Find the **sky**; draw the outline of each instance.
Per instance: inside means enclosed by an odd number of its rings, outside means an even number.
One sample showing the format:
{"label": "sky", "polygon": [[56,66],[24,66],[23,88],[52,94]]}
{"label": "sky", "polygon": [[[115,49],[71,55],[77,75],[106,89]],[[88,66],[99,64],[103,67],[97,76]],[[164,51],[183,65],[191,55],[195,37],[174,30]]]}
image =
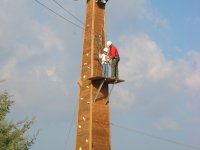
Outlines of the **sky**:
{"label": "sky", "polygon": [[[200,149],[200,128],[200,46],[199,42],[200,36],[200,0],[170,0],[166,1],[154,0],[119,0],[115,1],[109,0],[106,6],[106,30],[107,39],[111,40],[118,49],[120,54],[121,59],[119,65],[120,78],[126,80],[126,82],[116,85],[113,90],[110,100],[111,124],[111,138],[113,150],[128,150],[132,149],[141,150],[185,150]],[[25,118],[36,118],[35,122],[28,134],[33,135],[39,128],[40,132],[35,143],[32,147],[32,150],[74,150],[75,134],[76,107],[78,98],[78,83],[80,70],[83,30],[56,15],[33,0],[0,0],[0,80],[6,80],[0,83],[0,91],[6,91],[10,93],[15,103],[12,107],[8,119],[16,122]],[[68,10],[81,20],[84,21],[86,1],[80,0],[57,0],[62,6]],[[51,0],[39,0],[43,3],[69,20],[83,26]]]}

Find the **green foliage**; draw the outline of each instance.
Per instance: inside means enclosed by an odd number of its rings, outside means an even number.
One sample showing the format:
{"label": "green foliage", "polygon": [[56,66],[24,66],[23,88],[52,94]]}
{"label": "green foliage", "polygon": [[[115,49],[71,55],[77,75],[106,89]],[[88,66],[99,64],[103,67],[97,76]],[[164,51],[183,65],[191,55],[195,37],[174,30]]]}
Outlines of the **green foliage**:
{"label": "green foliage", "polygon": [[9,112],[10,110],[10,106],[14,103],[10,99],[9,93],[5,92],[1,94],[0,95],[0,146],[1,150],[29,150],[34,143],[37,134],[32,137],[26,135],[26,132],[30,129],[34,122],[34,119],[31,120],[25,119],[16,123],[11,122],[6,120],[6,116]]}
{"label": "green foliage", "polygon": [[0,94],[0,121],[5,119],[7,113],[9,112],[10,108],[10,107],[13,103],[14,102],[10,100],[7,92],[6,92],[2,94]]}

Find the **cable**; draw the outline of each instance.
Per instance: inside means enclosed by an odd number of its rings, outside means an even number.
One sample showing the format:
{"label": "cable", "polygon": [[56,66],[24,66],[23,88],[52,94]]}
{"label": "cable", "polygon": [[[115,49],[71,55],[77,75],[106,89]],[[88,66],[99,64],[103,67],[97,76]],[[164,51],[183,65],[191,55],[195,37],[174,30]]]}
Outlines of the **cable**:
{"label": "cable", "polygon": [[157,136],[147,133],[145,133],[145,132],[134,129],[129,128],[121,126],[122,125],[117,125],[113,123],[110,123],[112,126],[123,129],[128,131],[135,132],[139,134],[143,135],[156,139],[163,140],[161,141],[166,141],[170,143],[172,143],[186,147],[191,148],[189,149],[200,150],[200,148],[190,145],[179,142],[169,139],[163,137]]}
{"label": "cable", "polygon": [[66,12],[72,16],[74,18],[80,23],[83,25],[85,24],[78,18],[74,15],[68,10],[65,8],[59,3],[55,0],[52,1],[57,4],[59,6]]}
{"label": "cable", "polygon": [[[79,28],[83,30],[84,30],[84,27],[77,24],[69,20],[63,16],[53,10],[44,4],[37,0],[35,0],[36,2],[47,9],[52,12],[56,15],[60,17],[66,21]],[[70,14],[75,18],[77,19],[75,20],[79,20],[79,22],[83,23],[82,24],[84,23],[80,20],[78,18],[67,10],[60,4],[55,0],[52,0],[63,9]],[[95,33],[93,33],[94,35],[95,37]],[[99,49],[98,46],[97,48]]]}
{"label": "cable", "polygon": [[84,28],[82,26],[78,25],[75,23],[69,20],[61,15],[50,8],[44,4],[37,0],[35,0],[37,3],[44,7],[52,12],[66,21],[81,29],[83,30]]}
{"label": "cable", "polygon": [[68,143],[71,130],[74,122],[77,110],[78,102],[78,100],[75,105],[75,106],[72,118],[71,123],[69,127],[68,134],[67,135],[66,142],[64,148],[64,150],[68,149],[67,148]]}

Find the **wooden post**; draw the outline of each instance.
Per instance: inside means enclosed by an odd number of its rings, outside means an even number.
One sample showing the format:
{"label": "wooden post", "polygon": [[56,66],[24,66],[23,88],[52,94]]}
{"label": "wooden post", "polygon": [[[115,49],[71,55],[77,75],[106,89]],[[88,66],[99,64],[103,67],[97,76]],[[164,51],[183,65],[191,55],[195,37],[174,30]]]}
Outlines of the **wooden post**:
{"label": "wooden post", "polygon": [[105,105],[105,101],[107,100],[108,94],[108,83],[104,83],[94,103],[93,101],[101,82],[88,80],[88,78],[97,76],[101,76],[102,72],[101,65],[98,59],[97,59],[99,52],[105,45],[105,4],[101,3],[97,3],[96,0],[87,0],[85,19],[84,33],[83,37],[82,58],[81,65],[80,80],[78,81],[80,90],[79,91],[77,122],[76,137],[75,150],[111,150],[110,125],[110,118],[109,105]]}

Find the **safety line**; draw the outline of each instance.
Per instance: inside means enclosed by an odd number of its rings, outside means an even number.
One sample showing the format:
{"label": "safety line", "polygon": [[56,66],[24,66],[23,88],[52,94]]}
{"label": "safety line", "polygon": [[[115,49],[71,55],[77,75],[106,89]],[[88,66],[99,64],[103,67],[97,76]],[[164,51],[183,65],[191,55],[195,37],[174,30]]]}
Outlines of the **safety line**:
{"label": "safety line", "polygon": [[80,23],[83,25],[85,24],[78,18],[68,10],[61,5],[60,3],[55,0],[52,1],[55,3],[60,7],[66,12],[69,14]]}
{"label": "safety line", "polygon": [[166,138],[158,136],[153,135],[145,132],[130,128],[125,127],[120,125],[117,125],[113,123],[111,123],[109,124],[115,127],[123,129],[129,131],[137,133],[143,135],[156,139],[158,139],[164,141],[165,141],[179,145],[192,149],[196,150],[200,150],[200,148],[194,146],[179,142]]}
{"label": "safety line", "polygon": [[66,21],[81,29],[83,30],[84,28],[81,26],[69,20],[58,13],[56,12],[55,11],[44,4],[37,0],[35,0],[37,3],[44,7],[52,12]]}

